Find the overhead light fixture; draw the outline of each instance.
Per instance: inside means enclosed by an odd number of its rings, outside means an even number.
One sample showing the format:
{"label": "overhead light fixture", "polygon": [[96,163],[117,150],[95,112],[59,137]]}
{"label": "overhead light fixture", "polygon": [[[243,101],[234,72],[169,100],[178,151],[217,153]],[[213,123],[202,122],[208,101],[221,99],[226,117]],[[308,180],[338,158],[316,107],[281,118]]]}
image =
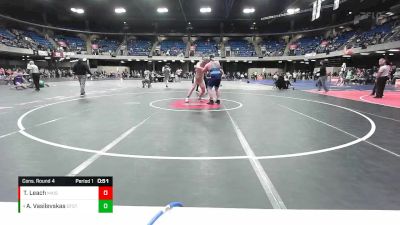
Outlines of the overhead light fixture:
{"label": "overhead light fixture", "polygon": [[132,59],[128,59],[129,62],[133,60]]}
{"label": "overhead light fixture", "polygon": [[121,61],[122,64],[126,62],[122,61]]}
{"label": "overhead light fixture", "polygon": [[360,53],[360,55],[367,56],[365,55],[370,55],[370,53]]}
{"label": "overhead light fixture", "polygon": [[392,56],[395,54],[393,53],[388,54],[391,56]]}
{"label": "overhead light fixture", "polygon": [[393,52],[400,52],[400,49],[391,49],[388,51]]}
{"label": "overhead light fixture", "polygon": [[122,7],[117,7],[117,9],[116,7],[114,11],[116,12],[114,13],[121,14],[126,12],[126,9]]}
{"label": "overhead light fixture", "polygon": [[382,54],[387,53],[384,51],[375,51],[377,52],[375,53]]}
{"label": "overhead light fixture", "polygon": [[243,13],[248,14],[256,12],[255,11],[255,9],[253,8],[244,8],[243,11]]}
{"label": "overhead light fixture", "polygon": [[127,24],[127,22],[125,21],[122,23]]}
{"label": "overhead light fixture", "polygon": [[347,58],[351,58],[351,55],[344,55],[341,57]]}
{"label": "overhead light fixture", "polygon": [[70,10],[75,13],[82,14],[85,12],[84,9],[80,8],[71,8]]}
{"label": "overhead light fixture", "polygon": [[200,7],[200,12],[203,13],[210,13],[211,12],[211,8],[209,7],[202,7],[201,9]]}
{"label": "overhead light fixture", "polygon": [[387,12],[386,15],[391,16],[395,15],[394,14],[393,12]]}
{"label": "overhead light fixture", "polygon": [[287,9],[287,13],[288,15],[292,15],[300,12],[300,8],[289,8],[291,9]]}
{"label": "overhead light fixture", "polygon": [[157,9],[157,12],[160,13],[167,13],[168,12],[168,8],[164,7],[161,7]]}
{"label": "overhead light fixture", "polygon": [[288,62],[292,62],[292,60],[287,60]]}
{"label": "overhead light fixture", "polygon": [[351,11],[347,14],[351,15],[353,13]]}
{"label": "overhead light fixture", "polygon": [[338,27],[341,29],[342,29],[346,28],[343,26]]}

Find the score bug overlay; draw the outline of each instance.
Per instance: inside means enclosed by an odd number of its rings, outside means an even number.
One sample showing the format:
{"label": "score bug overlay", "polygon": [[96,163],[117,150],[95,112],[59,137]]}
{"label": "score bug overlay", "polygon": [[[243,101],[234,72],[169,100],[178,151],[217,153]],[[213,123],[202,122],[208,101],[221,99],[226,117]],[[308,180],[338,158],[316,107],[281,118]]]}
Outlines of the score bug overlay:
{"label": "score bug overlay", "polygon": [[83,213],[88,212],[109,213],[113,212],[113,177],[18,177],[18,213],[33,212],[76,212]]}

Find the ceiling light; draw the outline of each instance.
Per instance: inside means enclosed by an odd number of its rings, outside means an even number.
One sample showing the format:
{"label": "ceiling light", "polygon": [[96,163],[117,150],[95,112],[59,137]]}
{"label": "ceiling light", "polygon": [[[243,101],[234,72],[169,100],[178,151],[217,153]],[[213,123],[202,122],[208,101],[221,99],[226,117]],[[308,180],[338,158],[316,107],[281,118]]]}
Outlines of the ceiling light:
{"label": "ceiling light", "polygon": [[384,51],[376,51],[376,53],[380,54],[384,54],[386,52]]}
{"label": "ceiling light", "polygon": [[393,52],[400,52],[400,49],[391,49],[388,51]]}
{"label": "ceiling light", "polygon": [[300,8],[291,8],[287,10],[287,14],[292,15],[296,13],[299,13],[300,12]]}
{"label": "ceiling light", "polygon": [[370,53],[369,53],[360,53],[360,55],[365,55],[363,56],[370,55]]}
{"label": "ceiling light", "polygon": [[392,56],[395,54],[393,53],[388,54],[391,56]]}
{"label": "ceiling light", "polygon": [[346,28],[343,26],[338,27],[341,29],[342,29]]}
{"label": "ceiling light", "polygon": [[210,13],[211,12],[211,8],[209,7],[202,7],[201,9],[200,7],[200,12],[203,13]]}
{"label": "ceiling light", "polygon": [[132,59],[128,59],[129,62],[133,60]]}
{"label": "ceiling light", "polygon": [[127,22],[125,21],[122,23],[127,24]]}
{"label": "ceiling light", "polygon": [[288,62],[292,62],[292,60],[287,60]]}
{"label": "ceiling light", "polygon": [[71,8],[70,10],[75,13],[82,14],[85,12],[84,9],[80,8]]}
{"label": "ceiling light", "polygon": [[116,12],[114,13],[121,14],[126,12],[126,9],[121,7],[117,7],[117,9],[116,7],[114,11]]}
{"label": "ceiling light", "polygon": [[168,12],[168,8],[164,7],[160,7],[162,8],[158,8],[157,11],[159,13],[167,13]]}
{"label": "ceiling light", "polygon": [[253,8],[244,8],[243,11],[243,13],[248,14],[256,12],[255,11],[255,9]]}
{"label": "ceiling light", "polygon": [[343,55],[342,57],[346,58],[350,58],[352,56],[350,55]]}
{"label": "ceiling light", "polygon": [[347,14],[351,15],[353,13],[351,11]]}

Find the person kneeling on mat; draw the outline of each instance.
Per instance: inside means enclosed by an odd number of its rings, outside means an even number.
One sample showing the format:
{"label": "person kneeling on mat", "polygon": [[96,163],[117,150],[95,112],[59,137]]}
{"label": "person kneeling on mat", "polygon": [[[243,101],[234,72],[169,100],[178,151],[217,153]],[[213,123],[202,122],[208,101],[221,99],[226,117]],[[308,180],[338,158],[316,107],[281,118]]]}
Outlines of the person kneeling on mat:
{"label": "person kneeling on mat", "polygon": [[220,104],[220,93],[219,89],[221,82],[223,71],[219,62],[220,61],[214,60],[214,55],[210,55],[210,62],[207,63],[204,68],[203,71],[204,74],[208,72],[210,77],[207,82],[207,87],[210,98],[209,102],[206,104],[213,105],[214,103],[214,99],[216,100],[215,103]]}

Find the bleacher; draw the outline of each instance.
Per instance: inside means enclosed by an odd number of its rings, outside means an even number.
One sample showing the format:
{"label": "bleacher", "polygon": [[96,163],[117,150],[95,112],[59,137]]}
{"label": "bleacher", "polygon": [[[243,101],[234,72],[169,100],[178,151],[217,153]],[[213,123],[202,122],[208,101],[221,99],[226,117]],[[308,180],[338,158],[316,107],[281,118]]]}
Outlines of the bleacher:
{"label": "bleacher", "polygon": [[99,48],[99,52],[102,53],[108,52],[109,53],[113,53],[117,50],[121,43],[120,41],[112,39],[105,38],[105,39],[96,40]]}
{"label": "bleacher", "polygon": [[344,32],[333,39],[330,44],[330,51],[335,51],[339,50],[346,45],[349,41],[349,40],[353,38],[356,33],[355,31],[346,31],[348,32]]}
{"label": "bleacher", "polygon": [[282,40],[276,40],[266,39],[268,40],[263,40],[260,44],[261,48],[265,47],[265,52],[264,56],[281,56],[285,53],[284,52],[286,45],[284,41]]}
{"label": "bleacher", "polygon": [[322,38],[318,36],[314,36],[312,37],[303,37],[297,40],[297,41],[295,44],[297,45],[297,49],[294,50],[294,55],[303,55],[311,53],[316,52],[322,41]]}
{"label": "bleacher", "polygon": [[23,31],[23,35],[24,35],[30,38],[37,44],[39,45],[37,46],[43,50],[52,49],[54,49],[54,47],[52,43],[44,37],[40,35],[33,31]]}
{"label": "bleacher", "polygon": [[206,40],[196,40],[193,44],[195,47],[195,56],[207,56],[211,55],[218,56],[218,49],[217,44],[215,41],[211,40],[212,41]]}
{"label": "bleacher", "polygon": [[373,45],[382,43],[386,41],[384,38],[387,35],[391,33],[394,24],[393,22],[389,22],[384,24],[376,26],[370,30],[361,33],[357,35],[357,41],[355,46],[353,47],[360,47],[363,45]]}
{"label": "bleacher", "polygon": [[255,50],[253,45],[247,41],[245,40],[229,40],[227,44],[227,46],[230,46],[231,50],[231,54],[232,56],[241,57],[252,57],[256,56]]}
{"label": "bleacher", "polygon": [[1,28],[0,26],[0,35],[2,38],[11,39],[15,38],[15,35],[11,33],[11,32],[4,28]]}
{"label": "bleacher", "polygon": [[186,48],[186,44],[181,40],[164,40],[160,43],[160,47],[161,55],[168,56],[183,56],[185,52]]}
{"label": "bleacher", "polygon": [[59,35],[55,37],[55,40],[56,42],[61,41],[65,42],[67,46],[70,51],[76,51],[80,50],[82,51],[86,51],[87,47],[86,46],[86,42],[82,39],[78,37]]}
{"label": "bleacher", "polygon": [[128,55],[135,56],[148,56],[150,53],[152,46],[152,42],[148,40],[144,40],[132,39],[128,41],[127,46],[128,51]]}

